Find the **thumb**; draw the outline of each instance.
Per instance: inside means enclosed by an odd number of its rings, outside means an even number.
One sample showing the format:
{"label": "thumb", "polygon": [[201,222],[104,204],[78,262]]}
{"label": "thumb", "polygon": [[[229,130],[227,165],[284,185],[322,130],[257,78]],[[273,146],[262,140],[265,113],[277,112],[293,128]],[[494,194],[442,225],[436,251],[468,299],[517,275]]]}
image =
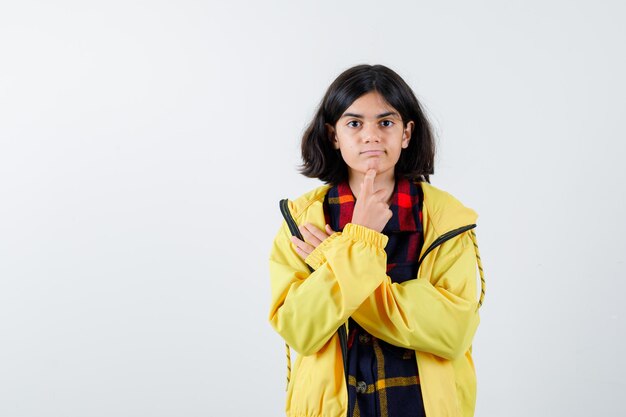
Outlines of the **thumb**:
{"label": "thumb", "polygon": [[335,230],[334,232],[329,224],[326,224],[326,232],[330,235],[334,233],[335,233]]}

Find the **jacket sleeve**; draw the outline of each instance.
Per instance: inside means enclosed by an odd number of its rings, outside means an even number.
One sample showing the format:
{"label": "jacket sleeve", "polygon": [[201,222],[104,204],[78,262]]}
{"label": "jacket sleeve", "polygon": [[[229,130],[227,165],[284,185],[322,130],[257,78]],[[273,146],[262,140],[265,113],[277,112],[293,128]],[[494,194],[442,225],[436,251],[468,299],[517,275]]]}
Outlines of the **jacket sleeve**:
{"label": "jacket sleeve", "polygon": [[[384,248],[388,240],[387,236],[363,226],[349,223],[344,227],[343,232],[337,232],[328,237],[310,253],[305,261],[299,256],[290,240],[291,233],[284,220],[274,240],[269,259],[271,290],[270,324],[294,350],[303,355],[310,355],[320,350],[337,330],[375,289],[380,286],[385,276],[387,257]],[[310,272],[307,263],[313,268],[315,272]]]}
{"label": "jacket sleeve", "polygon": [[382,282],[354,313],[351,317],[371,334],[394,345],[430,353],[451,360],[465,353],[469,348],[479,323],[478,308],[476,293],[476,253],[468,231],[445,242],[430,253],[425,260],[431,256],[431,275],[409,280],[402,283],[392,283],[388,275]]}

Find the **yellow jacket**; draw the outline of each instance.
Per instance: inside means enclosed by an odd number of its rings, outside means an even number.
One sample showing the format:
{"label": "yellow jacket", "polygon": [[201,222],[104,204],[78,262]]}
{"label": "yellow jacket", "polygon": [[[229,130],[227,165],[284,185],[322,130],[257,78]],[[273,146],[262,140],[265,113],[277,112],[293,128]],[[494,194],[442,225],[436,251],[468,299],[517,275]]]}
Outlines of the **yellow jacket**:
{"label": "yellow jacket", "polygon": [[[357,224],[347,223],[342,232],[336,232],[327,238],[304,260],[296,252],[290,240],[291,235],[287,222],[283,222],[273,242],[269,259],[271,288],[270,324],[298,354],[287,387],[286,412],[289,417],[345,417],[347,413],[347,389],[344,375],[342,351],[337,329],[351,317],[372,335],[395,345],[415,350],[425,410],[428,417],[473,417],[476,397],[476,381],[470,346],[479,322],[478,308],[484,293],[477,299],[476,271],[477,259],[482,279],[482,269],[473,231],[477,217],[476,212],[464,206],[453,196],[425,182],[420,182],[424,195],[423,208],[424,240],[417,277],[402,283],[392,283],[386,272],[386,251],[388,236]],[[330,185],[321,185],[287,204],[296,224],[311,223],[324,231],[323,199]]]}

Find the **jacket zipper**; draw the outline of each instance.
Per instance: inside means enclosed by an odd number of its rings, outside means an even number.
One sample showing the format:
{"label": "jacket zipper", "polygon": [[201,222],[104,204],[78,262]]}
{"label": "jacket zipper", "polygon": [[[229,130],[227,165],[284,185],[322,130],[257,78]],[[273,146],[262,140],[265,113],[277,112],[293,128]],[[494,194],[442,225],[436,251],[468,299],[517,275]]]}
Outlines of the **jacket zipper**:
{"label": "jacket zipper", "polygon": [[[476,224],[470,224],[447,232],[437,238],[427,249],[418,261],[417,270],[419,273],[419,268],[425,257],[438,246],[451,239],[463,233],[476,227]],[[337,331],[340,341],[341,346],[346,384],[346,389],[348,389],[349,380],[348,375],[347,353],[348,353],[347,341],[346,322],[339,327]],[[291,215],[288,206],[288,199],[284,199],[280,201],[280,206],[281,212],[286,221],[291,233],[301,240],[304,240],[299,230],[295,221]],[[315,271],[309,266],[310,272]]]}
{"label": "jacket zipper", "polygon": [[[343,365],[344,369],[344,374],[346,382],[346,388],[349,382],[348,377],[347,354],[348,354],[347,341],[347,332],[346,327],[347,323],[343,323],[337,330],[338,335],[342,352]],[[304,240],[295,221],[292,216],[288,207],[288,199],[282,199],[279,204],[281,212],[286,221],[291,233],[301,240]],[[313,268],[309,266],[309,271],[314,272]]]}
{"label": "jacket zipper", "polygon": [[299,230],[297,225],[290,212],[288,206],[288,199],[281,199],[280,202],[280,209],[282,214],[286,221],[291,233],[295,236],[302,240],[304,240]]}
{"label": "jacket zipper", "polygon": [[442,244],[448,240],[464,232],[472,229],[476,227],[476,224],[469,225],[463,226],[445,233],[437,238],[427,249],[418,261],[417,268],[418,272],[422,262],[429,252],[433,250],[438,246]]}

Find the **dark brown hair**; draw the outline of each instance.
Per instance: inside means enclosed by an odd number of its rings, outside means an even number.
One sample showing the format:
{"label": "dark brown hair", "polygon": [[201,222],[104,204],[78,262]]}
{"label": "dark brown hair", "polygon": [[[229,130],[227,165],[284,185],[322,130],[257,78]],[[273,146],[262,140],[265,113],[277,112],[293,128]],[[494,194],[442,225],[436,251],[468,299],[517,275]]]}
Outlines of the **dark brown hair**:
{"label": "dark brown hair", "polygon": [[326,92],[313,118],[302,137],[301,148],[303,164],[299,168],[300,173],[310,178],[317,178],[327,184],[335,185],[348,179],[348,168],[339,150],[334,149],[329,133],[325,125],[327,123],[334,127],[343,113],[356,99],[371,91],[377,92],[394,108],[400,113],[404,127],[408,121],[413,121],[415,125],[407,149],[402,149],[400,157],[395,167],[395,176],[407,178],[411,180],[429,182],[429,175],[434,174],[434,162],[435,148],[434,137],[430,123],[425,116],[421,106],[413,91],[399,75],[384,65],[369,65],[363,64],[347,69],[334,80]]}

